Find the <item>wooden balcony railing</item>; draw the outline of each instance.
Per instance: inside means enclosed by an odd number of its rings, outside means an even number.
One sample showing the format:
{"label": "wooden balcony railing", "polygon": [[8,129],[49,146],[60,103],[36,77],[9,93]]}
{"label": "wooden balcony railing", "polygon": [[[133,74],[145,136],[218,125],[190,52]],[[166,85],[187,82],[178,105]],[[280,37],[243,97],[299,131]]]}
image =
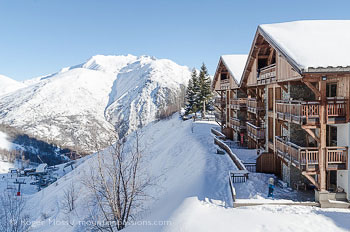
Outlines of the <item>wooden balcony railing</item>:
{"label": "wooden balcony railing", "polygon": [[246,122],[245,120],[241,120],[237,118],[231,117],[230,120],[230,124],[233,129],[238,132],[242,130],[246,129]]}
{"label": "wooden balcony railing", "polygon": [[[285,137],[276,136],[276,149],[278,154],[284,159],[293,163],[297,167],[301,170],[310,171],[314,171],[318,169],[319,159],[319,148],[315,147],[301,147],[291,142],[287,141]],[[347,157],[348,147],[326,147],[326,154],[327,157],[326,162],[326,166],[327,170],[334,170],[347,169]]]}
{"label": "wooden balcony railing", "polygon": [[231,99],[230,101],[230,105],[232,109],[239,110],[247,107],[247,98],[240,98],[236,99]]}
{"label": "wooden balcony railing", "polygon": [[262,102],[258,101],[254,98],[248,98],[247,101],[247,109],[249,112],[256,113],[260,111],[263,111],[264,109],[264,104]]}
{"label": "wooden balcony railing", "polygon": [[225,90],[230,89],[230,83],[229,79],[223,79],[225,80],[221,80],[220,83],[220,88],[221,90]]}
{"label": "wooden balcony railing", "polygon": [[255,126],[255,125],[249,122],[246,122],[247,133],[249,137],[256,141],[260,140],[264,140],[265,138],[265,128]]}
{"label": "wooden balcony railing", "polygon": [[217,107],[222,108],[224,108],[226,105],[226,98],[216,97],[214,99],[214,103]]}
{"label": "wooden balcony railing", "polygon": [[[301,124],[315,124],[319,123],[320,113],[320,101],[312,101],[308,102],[302,101],[276,101],[276,110],[278,119],[296,123]],[[327,124],[343,123],[346,122],[347,106],[347,101],[344,99],[327,99],[326,110],[326,116]]]}
{"label": "wooden balcony railing", "polygon": [[268,84],[276,81],[276,66],[277,65],[273,64],[271,65],[270,65],[260,69],[260,72],[258,72],[257,80],[257,84]]}
{"label": "wooden balcony railing", "polygon": [[329,170],[336,170],[341,169],[338,167],[342,167],[342,169],[347,169],[348,165],[348,147],[326,147],[327,160],[326,167]]}

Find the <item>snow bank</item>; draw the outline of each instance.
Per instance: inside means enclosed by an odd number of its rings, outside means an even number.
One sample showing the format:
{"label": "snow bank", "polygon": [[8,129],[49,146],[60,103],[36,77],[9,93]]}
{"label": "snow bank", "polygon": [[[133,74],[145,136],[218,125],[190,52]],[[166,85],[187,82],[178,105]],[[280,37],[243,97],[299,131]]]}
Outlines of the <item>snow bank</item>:
{"label": "snow bank", "polygon": [[199,201],[197,198],[193,197],[185,200],[179,207],[172,217],[171,224],[164,231],[170,232],[185,231],[215,231],[219,232],[232,231],[266,231],[273,232],[288,231],[293,232],[312,231],[348,231],[350,227],[350,222],[348,219],[350,216],[349,210],[324,210],[312,207],[294,206],[259,206],[243,208],[227,208],[207,202]]}
{"label": "snow bank", "polygon": [[3,149],[10,150],[12,145],[11,144],[7,139],[7,135],[4,133],[0,131],[0,149]]}

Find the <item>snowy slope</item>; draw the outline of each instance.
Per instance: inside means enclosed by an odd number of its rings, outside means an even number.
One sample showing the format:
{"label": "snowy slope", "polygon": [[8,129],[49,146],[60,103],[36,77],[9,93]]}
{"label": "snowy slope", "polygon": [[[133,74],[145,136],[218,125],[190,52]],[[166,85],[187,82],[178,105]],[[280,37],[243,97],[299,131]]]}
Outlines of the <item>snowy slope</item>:
{"label": "snowy slope", "polygon": [[[210,131],[212,124],[196,122],[192,125],[191,121],[180,121],[176,116],[171,119],[150,124],[144,128],[144,134],[140,142],[146,146],[144,167],[151,176],[159,177],[156,186],[148,191],[155,199],[149,199],[146,204],[146,211],[136,220],[153,224],[128,226],[125,232],[138,231],[275,231],[345,231],[350,230],[350,223],[348,219],[350,215],[349,210],[320,209],[311,207],[291,206],[262,206],[243,208],[230,208],[230,193],[228,189],[227,176],[229,170],[235,169],[230,159],[225,155],[215,154],[215,148]],[[38,224],[32,231],[66,231],[86,231],[85,227],[79,226],[79,222],[83,222],[90,209],[86,206],[87,190],[80,184],[80,180],[85,177],[84,172],[89,172],[90,168],[96,166],[96,156],[91,156],[74,170],[58,181],[58,185],[53,184],[40,192],[28,197],[33,219]],[[65,189],[73,182],[79,190],[78,207],[75,212],[66,215],[59,206]],[[69,221],[74,226],[69,225]]]}
{"label": "snowy slope", "polygon": [[14,80],[10,78],[3,75],[0,75],[0,96],[4,95],[19,89],[25,87],[25,84],[22,83]]}
{"label": "snowy slope", "polygon": [[99,143],[107,140],[114,125],[124,129],[123,134],[137,126],[136,120],[144,125],[155,119],[154,115],[160,106],[167,104],[164,97],[177,95],[180,85],[185,85],[190,75],[188,68],[176,64],[168,60],[159,60],[145,56],[138,57],[130,55],[124,56],[106,56],[98,55],[91,58],[85,63],[63,69],[57,73],[25,82],[29,86],[0,98],[0,122],[20,128],[26,132],[45,140],[55,142],[62,146],[81,149],[88,152],[93,151],[95,146],[95,139]]}
{"label": "snowy slope", "polygon": [[[224,204],[229,201],[227,192],[226,177],[228,171],[234,168],[229,160],[226,156],[216,156],[210,133],[211,124],[203,124],[199,123],[194,125],[194,133],[191,132],[191,121],[182,122],[176,114],[172,119],[150,124],[143,129],[143,134],[141,140],[142,146],[147,146],[145,153],[144,169],[152,176],[157,178],[157,186],[149,190],[149,194],[155,199],[149,199],[146,206],[149,210],[145,212],[144,217],[150,217],[156,220],[167,220],[185,198],[192,196],[197,196],[201,201],[207,197],[213,200],[218,200]],[[50,215],[51,220],[67,220],[67,215],[62,212],[57,206],[57,202],[61,199],[65,188],[73,181],[80,190],[80,197],[77,203],[78,207],[76,213],[68,216],[76,221],[83,220],[87,215],[86,200],[88,196],[84,187],[79,183],[86,173],[97,163],[96,156],[93,155],[76,169],[59,180],[57,185],[52,185],[40,192],[34,195],[30,199],[30,207],[34,207],[36,214],[35,220],[41,220],[39,216],[43,213]],[[48,225],[49,219],[46,219],[43,226],[33,231],[71,231],[78,228],[73,228],[69,226],[54,227]],[[173,133],[168,133],[170,129]]]}
{"label": "snowy slope", "polygon": [[[130,129],[135,129],[138,124],[146,125],[155,120],[159,109],[164,108],[168,105],[176,102],[180,92],[187,83],[190,74],[187,67],[180,66],[169,60],[158,60],[152,57],[143,57],[143,58],[124,68],[120,71],[114,84],[110,98],[110,103],[106,110],[106,114],[109,120],[115,125],[123,127],[122,134]],[[130,122],[124,125],[120,125],[124,121]]]}

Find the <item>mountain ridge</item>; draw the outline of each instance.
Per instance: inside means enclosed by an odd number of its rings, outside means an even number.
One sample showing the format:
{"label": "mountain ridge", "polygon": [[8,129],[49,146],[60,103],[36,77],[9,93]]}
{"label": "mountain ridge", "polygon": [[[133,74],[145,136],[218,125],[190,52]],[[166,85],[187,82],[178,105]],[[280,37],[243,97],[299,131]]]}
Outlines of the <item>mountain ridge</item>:
{"label": "mountain ridge", "polygon": [[112,56],[96,55],[81,64],[62,69],[56,73],[26,81],[26,86],[9,94],[0,97],[0,123],[7,124],[19,128],[41,139],[45,138],[62,146],[72,148],[76,146],[90,152],[94,151],[95,141],[101,144],[109,140],[115,126],[120,137],[141,126],[155,120],[160,109],[175,104],[179,104],[177,97],[183,92],[190,76],[190,71],[187,67],[179,65],[170,60],[164,59],[158,59],[148,56],[141,56],[137,57],[132,55],[120,56]]}

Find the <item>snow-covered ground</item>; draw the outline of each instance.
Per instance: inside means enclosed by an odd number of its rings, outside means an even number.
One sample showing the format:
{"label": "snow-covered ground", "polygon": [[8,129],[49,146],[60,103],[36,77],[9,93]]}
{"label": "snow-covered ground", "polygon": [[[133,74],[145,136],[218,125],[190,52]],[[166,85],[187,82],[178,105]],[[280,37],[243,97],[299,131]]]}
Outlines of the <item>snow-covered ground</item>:
{"label": "snow-covered ground", "polygon": [[[258,206],[243,208],[231,208],[230,192],[228,186],[228,171],[237,169],[227,155],[218,155],[209,129],[214,125],[209,122],[203,122],[181,121],[177,115],[170,119],[152,123],[144,128],[141,143],[148,146],[145,152],[146,158],[145,167],[148,173],[158,178],[157,185],[149,190],[149,194],[154,197],[146,202],[146,210],[137,219],[137,225],[128,226],[124,231],[248,231],[348,231],[350,227],[350,211],[337,209],[321,209],[313,207],[291,206]],[[77,223],[84,220],[87,214],[86,201],[87,193],[80,181],[84,174],[96,161],[96,156],[92,155],[86,158],[85,162],[50,186],[40,192],[27,196],[32,219],[37,224],[32,231],[86,231]],[[77,201],[77,208],[74,213],[67,214],[62,211],[60,204],[64,191],[73,182],[79,190],[79,197]],[[73,226],[68,224],[68,219]]]}
{"label": "snow-covered ground", "polygon": [[0,75],[0,96],[3,95],[10,93],[17,90],[25,87],[26,85],[20,82],[14,80],[10,78],[3,75]]}
{"label": "snow-covered ground", "polygon": [[[0,149],[2,149],[11,150],[11,149],[13,146],[13,144],[7,140],[8,136],[4,133],[0,131]],[[10,163],[5,160],[1,160],[1,157],[0,159],[0,174],[3,173],[7,173],[9,169],[10,168],[14,167],[14,164]]]}

